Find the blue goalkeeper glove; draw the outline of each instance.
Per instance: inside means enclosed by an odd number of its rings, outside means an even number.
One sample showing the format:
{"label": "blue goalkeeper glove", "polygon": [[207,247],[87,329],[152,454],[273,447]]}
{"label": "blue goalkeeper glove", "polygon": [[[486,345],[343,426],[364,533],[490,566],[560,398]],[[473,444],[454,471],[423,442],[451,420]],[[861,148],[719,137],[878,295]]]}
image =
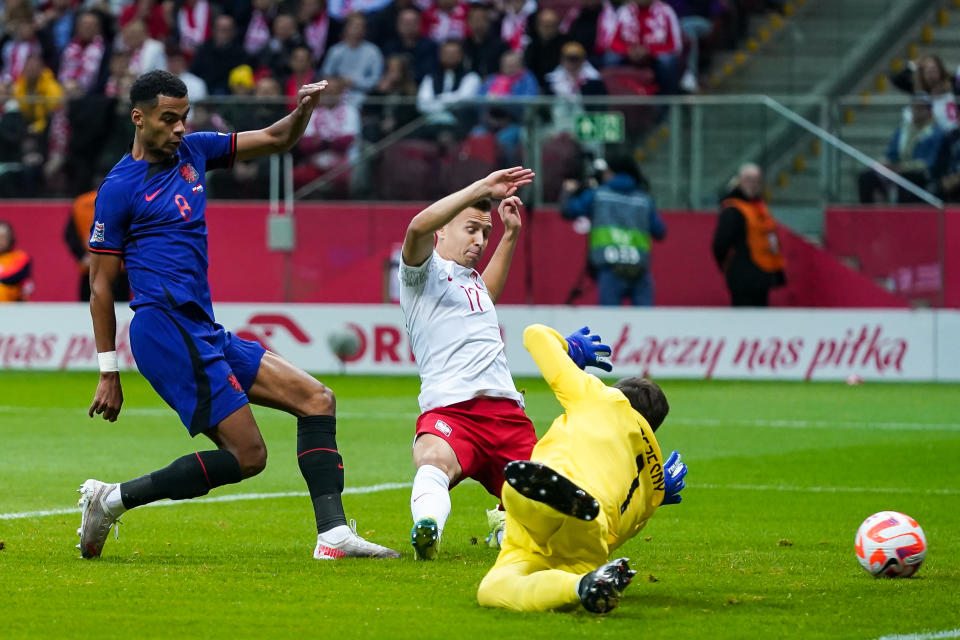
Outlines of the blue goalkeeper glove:
{"label": "blue goalkeeper glove", "polygon": [[587,366],[593,366],[608,372],[612,371],[612,364],[603,359],[611,355],[611,349],[608,345],[600,344],[601,337],[595,334],[591,335],[588,327],[584,327],[565,338],[568,344],[568,354],[575,364],[582,370]]}
{"label": "blue goalkeeper glove", "polygon": [[682,462],[680,454],[675,449],[664,464],[665,482],[665,495],[661,505],[677,504],[681,502],[682,498],[680,492],[684,489],[685,485],[684,478],[687,473],[687,468],[686,464]]}

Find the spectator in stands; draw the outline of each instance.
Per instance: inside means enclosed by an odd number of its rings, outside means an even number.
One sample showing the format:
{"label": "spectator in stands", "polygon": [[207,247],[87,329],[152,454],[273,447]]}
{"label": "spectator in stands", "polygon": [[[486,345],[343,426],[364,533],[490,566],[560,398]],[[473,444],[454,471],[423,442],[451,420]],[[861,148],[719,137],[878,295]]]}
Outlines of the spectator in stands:
{"label": "spectator in stands", "polygon": [[288,71],[284,94],[293,99],[287,104],[290,111],[296,108],[298,92],[301,86],[312,83],[316,80],[316,72],[313,65],[312,52],[306,44],[300,44],[292,50],[288,64]]}
{"label": "spectator in stands", "polygon": [[585,96],[607,95],[607,91],[599,72],[587,59],[586,50],[579,42],[570,41],[563,46],[560,64],[546,76],[547,92],[561,99],[554,102],[552,113],[552,118],[555,131],[573,133],[575,117],[585,111],[581,98]]}
{"label": "spectator in stands", "polygon": [[435,4],[426,9],[423,15],[422,26],[422,31],[425,36],[433,40],[439,44],[452,39],[463,41],[467,34],[467,19],[468,7],[466,3],[459,0],[436,0]]}
{"label": "spectator in stands", "polygon": [[459,138],[469,127],[467,110],[462,107],[458,107],[458,103],[477,97],[482,83],[479,75],[465,68],[462,44],[454,39],[441,45],[439,53],[439,69],[431,76],[425,77],[420,84],[417,99],[418,110],[427,116],[430,127],[429,135],[438,139],[445,147],[455,142],[452,138]]}
{"label": "spectator in stands", "polygon": [[[245,116],[253,107],[249,101],[254,94],[256,81],[252,67],[246,64],[238,66],[231,70],[228,81],[231,95],[237,98],[224,104],[221,109],[221,115],[228,124],[226,128],[235,131],[244,131],[250,129],[240,129],[236,123],[245,121]],[[273,77],[266,73],[265,77]]]}
{"label": "spectator in stands", "polygon": [[481,4],[471,5],[468,14],[468,36],[464,43],[465,64],[467,69],[477,73],[481,78],[485,78],[499,69],[501,56],[510,49],[492,26],[493,15],[490,8]]}
{"label": "spectator in stands", "polygon": [[944,144],[943,158],[944,174],[939,180],[937,193],[945,200],[951,202],[960,202],[960,136],[953,134]]}
{"label": "spectator in stands", "polygon": [[560,64],[546,76],[547,88],[552,95],[567,98],[588,95],[603,95],[607,93],[602,79],[596,68],[588,61],[585,47],[578,42],[572,41],[565,44],[561,51]]}
{"label": "spectator in stands", "polygon": [[520,52],[511,50],[502,55],[499,72],[488,77],[481,88],[480,96],[486,97],[488,103],[495,103],[485,108],[481,116],[479,126],[474,132],[478,134],[493,133],[496,137],[499,154],[499,165],[504,166],[513,166],[520,163],[523,128],[522,124],[525,118],[525,107],[518,105],[495,105],[496,99],[507,99],[539,95],[539,86],[535,77],[523,64],[523,57]]}
{"label": "spectator in stands", "polygon": [[252,11],[243,36],[243,47],[248,56],[252,58],[258,58],[271,38],[271,24],[277,14],[279,6],[279,0],[252,0],[251,7]]}
{"label": "spectator in stands", "polygon": [[579,182],[572,180],[565,181],[561,201],[561,211],[564,218],[581,219],[580,226],[589,227],[589,262],[596,279],[598,290],[598,305],[619,306],[625,297],[635,306],[652,306],[654,293],[650,258],[652,240],[662,240],[666,234],[666,226],[657,212],[653,199],[647,192],[646,181],[632,157],[626,153],[618,153],[610,157],[600,187],[583,189]]}
{"label": "spectator in stands", "polygon": [[425,77],[434,73],[437,67],[437,44],[432,40],[421,35],[421,16],[419,12],[411,8],[398,11],[396,22],[396,37],[387,42],[383,49],[384,57],[390,57],[400,54],[408,56],[412,63],[416,82],[419,83]]}
{"label": "spectator in stands", "polygon": [[326,52],[331,23],[324,0],[301,0],[297,13],[297,22],[306,44],[310,47],[313,57],[314,63],[319,63]]}
{"label": "spectator in stands", "polygon": [[586,0],[570,8],[561,23],[560,30],[571,39],[582,44],[587,52],[589,61],[596,67],[601,67],[604,63],[604,57],[609,50],[617,30],[618,22],[617,12],[610,0]]}
{"label": "spectator in stands", "polygon": [[713,28],[713,19],[723,11],[723,6],[721,0],[668,0],[669,4],[673,8],[679,19],[681,29],[689,44],[686,60],[686,67],[680,82],[680,88],[689,93],[695,93],[699,91],[700,47],[700,40],[710,34]]}
{"label": "spectator in stands", "polygon": [[18,99],[27,129],[29,134],[44,134],[47,130],[50,119],[54,111],[62,106],[63,89],[56,79],[51,69],[45,65],[41,55],[32,55],[27,58],[23,67],[23,71],[13,86],[13,94]]}
{"label": "spectator in stands", "polygon": [[[359,139],[361,131],[361,120],[359,111],[346,95],[347,81],[337,76],[327,77],[328,85],[321,98],[296,149],[300,158],[294,170],[294,185],[298,188],[355,159],[356,155],[356,143]],[[346,171],[335,178],[332,185],[334,194],[338,197],[349,196],[350,172]]]}
{"label": "spectator in stands", "polygon": [[16,249],[16,243],[13,229],[11,224],[4,220],[0,220],[0,302],[22,302],[28,300],[33,289],[31,278],[32,265],[30,256],[24,251]]}
{"label": "spectator in stands", "polygon": [[374,89],[370,92],[369,97],[374,98],[363,105],[363,125],[364,139],[375,142],[415,120],[417,116],[415,101],[418,86],[414,78],[410,58],[403,54],[394,54],[387,58],[384,74]]}
{"label": "spectator in stands", "polygon": [[627,63],[635,65],[652,65],[661,94],[676,94],[679,88],[680,70],[680,54],[682,50],[682,35],[678,19],[672,8],[661,0],[630,0],[618,9],[618,28],[611,46],[611,51]]}
{"label": "spectator in stands", "polygon": [[[113,100],[100,93],[84,93],[77,81],[70,81],[63,86],[68,99],[65,110],[57,112],[51,125],[50,155],[54,156],[56,151],[63,153],[63,174],[58,179],[66,178],[65,192],[70,195],[92,189],[98,163],[104,148],[104,140],[110,136],[114,118]],[[55,168],[48,157],[45,171],[50,179]],[[129,123],[129,111],[125,122]]]}
{"label": "spectator in stands", "polygon": [[354,106],[358,107],[366,93],[372,89],[380,78],[383,71],[383,56],[377,46],[365,40],[366,19],[362,13],[351,13],[346,20],[341,41],[331,47],[323,64],[322,77],[340,76],[348,91],[346,96]]}
{"label": "spectator in stands", "polygon": [[125,26],[121,32],[117,47],[130,53],[130,71],[137,76],[148,71],[159,69],[166,69],[165,47],[158,41],[148,37],[145,24],[142,20],[133,20]]}
{"label": "spectator in stands", "polygon": [[13,36],[4,43],[0,52],[0,60],[3,64],[0,68],[0,81],[9,82],[14,82],[18,80],[23,72],[28,60],[32,55],[43,59],[44,51],[40,41],[37,37],[35,27],[29,19],[8,25]]}
{"label": "spectator in stands", "polygon": [[65,49],[70,42],[73,34],[76,11],[73,0],[52,0],[44,11],[35,17],[35,22],[38,28],[44,33],[47,40],[52,43],[58,55]]}
{"label": "spectator in stands", "polygon": [[293,15],[286,13],[280,13],[274,18],[271,29],[271,36],[266,45],[261,51],[259,58],[260,67],[268,70],[275,77],[283,81],[289,74],[289,62],[294,49],[305,44],[297,28],[296,20]]}
{"label": "spectator in stands", "polygon": [[180,48],[189,55],[193,55],[203,43],[207,41],[210,35],[210,28],[213,17],[210,3],[206,0],[180,0],[176,18],[176,26],[179,37]]}
{"label": "spectator in stands", "polygon": [[757,165],[745,164],[730,184],[730,191],[722,201],[720,213],[712,244],[713,256],[718,266],[723,273],[730,293],[732,306],[767,307],[770,289],[785,284],[784,263],[776,222],[765,202],[763,173]]}
{"label": "spectator in stands", "polygon": [[504,0],[500,25],[500,37],[512,50],[522,51],[530,44],[529,23],[537,10],[537,2],[533,0]]}
{"label": "spectator in stands", "polygon": [[[916,64],[916,72],[913,76],[913,93],[927,94],[931,96],[931,102],[933,117],[938,126],[948,135],[958,130],[958,109],[952,80],[948,74],[941,58],[935,55],[927,55],[921,57]],[[904,116],[905,122],[909,122],[912,116],[912,109],[905,109]]]}
{"label": "spectator in stands", "polygon": [[170,27],[173,17],[173,3],[159,0],[136,0],[126,5],[119,13],[118,24],[121,28],[134,20],[141,20],[145,23],[148,37],[164,43],[170,34]]}
{"label": "spectator in stands", "polygon": [[22,152],[22,142],[26,135],[26,127],[20,108],[19,102],[12,97],[12,88],[10,84],[0,81],[0,197],[11,197],[23,194],[19,189],[20,171],[20,164]]}
{"label": "spectator in stands", "polygon": [[327,4],[329,15],[334,19],[341,22],[345,21],[348,17],[350,13],[359,12],[368,15],[383,9],[392,2],[390,0],[328,0]]}
{"label": "spectator in stands", "polygon": [[230,71],[236,66],[248,63],[249,60],[242,46],[236,39],[236,28],[234,18],[226,14],[222,14],[215,19],[212,30],[212,37],[198,49],[191,66],[191,72],[195,74],[204,80],[211,95],[226,95],[230,93],[228,81]]}
{"label": "spectator in stands", "polygon": [[[941,155],[945,134],[933,119],[932,100],[929,94],[916,94],[911,105],[911,119],[900,126],[893,135],[882,163],[887,168],[924,189],[934,188],[939,181]],[[865,203],[875,203],[879,193],[882,200],[889,201],[892,184],[873,170],[866,170],[859,175],[860,202]],[[917,202],[917,198],[901,187],[897,191],[897,202]]]}
{"label": "spectator in stands", "polygon": [[106,44],[101,34],[101,25],[99,17],[95,13],[88,11],[78,13],[75,25],[73,38],[64,50],[61,56],[58,79],[61,84],[71,81],[77,81],[85,93],[93,89],[97,83],[104,58]]}
{"label": "spectator in stands", "polygon": [[112,98],[118,98],[127,99],[129,88],[136,76],[133,73],[130,68],[130,53],[120,50],[114,50],[110,58],[108,66],[109,74],[106,81],[104,91],[105,95]]}
{"label": "spectator in stands", "polygon": [[569,41],[569,37],[559,31],[560,19],[556,12],[551,9],[542,9],[536,14],[534,31],[529,44],[524,52],[523,60],[526,66],[533,74],[541,87],[546,87],[546,75],[555,69],[560,62],[562,48]]}
{"label": "spectator in stands", "polygon": [[[206,83],[202,78],[189,71],[187,60],[185,55],[182,50],[174,46],[168,47],[166,55],[168,70],[179,78],[186,85],[189,97],[191,102],[206,100],[209,94]],[[192,119],[192,114],[188,114],[188,122]]]}
{"label": "spectator in stands", "polygon": [[[216,197],[243,199],[266,199],[269,195],[270,156],[262,156],[248,161],[236,161],[229,172],[219,171],[208,174],[208,183]],[[257,103],[238,105],[228,118],[231,129],[235,131],[248,131],[261,129],[277,121],[289,112],[285,104],[279,100],[283,94],[279,82],[271,76],[266,75],[256,80],[252,91]],[[254,77],[251,70],[250,78]]]}

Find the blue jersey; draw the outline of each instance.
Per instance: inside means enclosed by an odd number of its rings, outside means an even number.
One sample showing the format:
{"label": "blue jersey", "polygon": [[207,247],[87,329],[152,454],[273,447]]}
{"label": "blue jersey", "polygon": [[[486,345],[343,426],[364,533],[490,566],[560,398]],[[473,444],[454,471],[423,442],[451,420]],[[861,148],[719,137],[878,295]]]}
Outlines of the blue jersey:
{"label": "blue jersey", "polygon": [[236,134],[201,132],[185,136],[176,154],[166,162],[152,163],[125,155],[112,169],[100,187],[95,201],[95,214],[89,245],[91,252],[121,255],[124,259],[133,295],[132,309],[147,304],[173,309],[192,302],[199,306],[212,322],[214,318],[207,274],[208,260],[205,215],[206,197],[204,181],[206,170],[231,166],[236,150]]}

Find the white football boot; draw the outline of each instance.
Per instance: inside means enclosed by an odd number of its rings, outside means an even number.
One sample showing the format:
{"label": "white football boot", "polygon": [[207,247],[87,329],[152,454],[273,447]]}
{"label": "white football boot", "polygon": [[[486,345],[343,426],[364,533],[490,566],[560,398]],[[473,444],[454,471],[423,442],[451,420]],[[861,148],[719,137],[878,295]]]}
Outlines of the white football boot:
{"label": "white football boot", "polygon": [[356,521],[351,518],[349,528],[346,532],[346,537],[342,536],[346,527],[340,526],[318,535],[317,542],[313,557],[318,560],[335,560],[353,557],[386,558],[399,558],[400,554],[395,550],[367,541],[356,533]]}
{"label": "white football boot", "polygon": [[83,558],[95,558],[100,556],[104,544],[114,523],[118,525],[115,534],[118,540],[120,520],[118,516],[114,516],[107,508],[105,504],[105,498],[118,485],[105,483],[94,479],[89,479],[77,490],[81,495],[78,503],[81,508],[82,516],[81,525],[77,532],[80,537],[80,543],[76,546],[81,552]]}

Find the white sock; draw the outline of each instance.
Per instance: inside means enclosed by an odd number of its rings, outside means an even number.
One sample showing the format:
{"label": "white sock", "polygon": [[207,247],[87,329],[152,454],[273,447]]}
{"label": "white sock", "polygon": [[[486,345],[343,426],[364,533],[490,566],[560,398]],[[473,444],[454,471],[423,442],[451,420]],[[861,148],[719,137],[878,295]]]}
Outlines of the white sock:
{"label": "white sock", "polygon": [[411,512],[414,522],[427,517],[433,518],[436,522],[441,533],[451,510],[451,503],[449,493],[449,478],[443,470],[431,465],[423,465],[418,469],[414,479],[411,494]]}
{"label": "white sock", "polygon": [[331,544],[338,544],[344,541],[353,533],[350,527],[346,525],[340,525],[318,534],[318,539],[322,538],[323,542]]}
{"label": "white sock", "polygon": [[120,487],[119,483],[112,491],[105,496],[104,501],[104,505],[109,512],[114,516],[118,516],[127,510],[122,501]]}

